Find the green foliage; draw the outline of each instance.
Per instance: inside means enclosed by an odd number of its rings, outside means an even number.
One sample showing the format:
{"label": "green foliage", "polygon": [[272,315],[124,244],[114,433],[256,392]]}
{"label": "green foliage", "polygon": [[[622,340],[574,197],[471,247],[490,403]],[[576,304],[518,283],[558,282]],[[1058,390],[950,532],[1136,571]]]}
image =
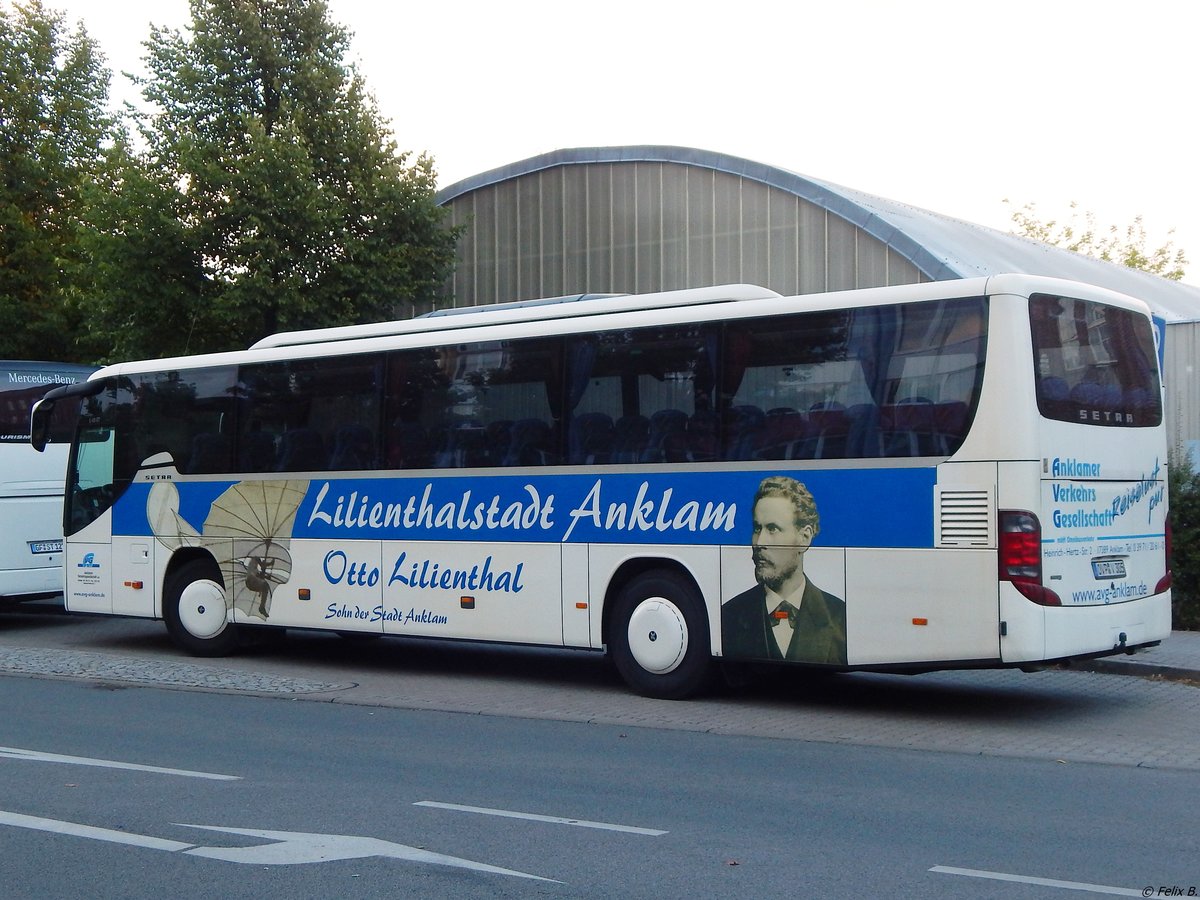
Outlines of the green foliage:
{"label": "green foliage", "polygon": [[140,153],[123,144],[113,151],[107,195],[98,197],[101,224],[89,241],[102,281],[89,306],[105,356],[168,355],[243,347],[270,332],[393,318],[436,298],[450,270],[457,233],[443,226],[443,213],[434,203],[435,177],[431,160],[398,152],[356,70],[343,62],[349,46],[348,32],[328,20],[326,4],[317,0],[191,0],[192,23],[187,33],[156,29],[147,42],[149,76],[139,83],[153,111],[139,117]]}
{"label": "green foliage", "polygon": [[47,11],[40,0],[0,8],[0,357],[20,358],[83,359],[75,337],[81,332],[76,301],[90,291],[91,275],[80,237],[90,226],[90,210],[84,197],[89,185],[102,176],[106,148],[116,136],[114,120],[106,111],[109,77],[98,48],[81,27],[68,32],[61,15]]}
{"label": "green foliage", "polygon": [[120,141],[109,153],[105,177],[92,183],[87,194],[94,226],[82,235],[82,243],[92,269],[94,290],[82,303],[92,327],[82,339],[84,351],[93,359],[107,361],[163,355],[187,342],[188,333],[202,304],[203,275],[197,258],[188,246],[179,193],[166,176],[140,164],[125,141]]}
{"label": "green foliage", "polygon": [[1172,552],[1171,557],[1173,609],[1173,628],[1187,630],[1200,630],[1200,476],[1185,453],[1177,453],[1169,468],[1169,515],[1172,533]]}
{"label": "green foliage", "polygon": [[1086,212],[1082,223],[1078,222],[1079,213],[1076,202],[1071,202],[1071,218],[1063,224],[1053,219],[1044,221],[1038,217],[1035,203],[1028,203],[1011,211],[1011,221],[1016,225],[1014,233],[1048,244],[1178,281],[1183,278],[1188,261],[1183,250],[1175,248],[1172,239],[1157,248],[1147,248],[1147,237],[1142,217],[1138,216],[1123,230],[1114,225],[1101,229],[1093,212]]}

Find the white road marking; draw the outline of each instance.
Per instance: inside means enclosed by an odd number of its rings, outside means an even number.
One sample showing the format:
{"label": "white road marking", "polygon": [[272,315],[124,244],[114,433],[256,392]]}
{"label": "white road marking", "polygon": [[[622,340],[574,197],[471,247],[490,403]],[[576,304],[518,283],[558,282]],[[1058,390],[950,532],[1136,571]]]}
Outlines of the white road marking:
{"label": "white road marking", "polygon": [[0,824],[27,829],[42,831],[140,847],[175,852],[183,851],[196,846],[193,844],[185,843],[75,823],[31,816],[0,810]]}
{"label": "white road marking", "polygon": [[413,805],[533,821],[547,823],[654,836],[666,835],[668,831],[598,822],[562,817],[557,817],[504,810],[430,801],[417,801]]}
{"label": "white road marking", "polygon": [[22,760],[119,769],[213,780],[241,780],[242,776],[236,776],[160,767],[91,758],[62,755],[18,748],[0,747],[0,758],[8,758]]}
{"label": "white road marking", "polygon": [[0,810],[0,825],[53,833],[170,852],[176,852],[239,864],[270,865],[290,865],[375,857],[391,858],[556,883],[561,883],[548,878],[446,855],[370,837],[308,833],[183,824],[178,826],[268,839],[270,843],[245,847],[209,847],[76,823],[33,816]]}
{"label": "white road marking", "polygon": [[1040,886],[1054,887],[1064,889],[1123,896],[1144,897],[1144,891],[1118,887],[1034,877],[971,869],[942,866],[934,866],[929,871],[933,872]]}
{"label": "white road marking", "polygon": [[278,842],[250,847],[218,848],[198,847],[185,851],[189,854],[232,862],[261,865],[296,864],[374,857],[392,858],[447,866],[541,881],[555,881],[543,877],[454,857],[370,837],[248,829],[195,825],[181,826],[270,839]]}

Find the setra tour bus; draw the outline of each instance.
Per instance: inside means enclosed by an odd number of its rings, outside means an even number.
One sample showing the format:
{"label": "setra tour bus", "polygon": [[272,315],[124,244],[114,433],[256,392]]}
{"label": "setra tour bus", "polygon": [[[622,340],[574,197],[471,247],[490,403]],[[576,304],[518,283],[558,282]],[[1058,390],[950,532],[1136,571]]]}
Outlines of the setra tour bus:
{"label": "setra tour bus", "polygon": [[74,411],[65,408],[55,417],[48,432],[50,446],[40,455],[30,445],[30,421],[33,404],[51,388],[84,381],[96,367],[50,362],[4,360],[0,362],[0,600],[29,599],[57,595],[63,591],[63,537],[62,526],[63,488],[68,450],[75,423]]}
{"label": "setra tour bus", "polygon": [[161,618],[176,643],[196,655],[227,654],[247,624],[605,650],[634,691],[679,699],[705,687],[717,661],[734,669],[787,663],[835,671],[920,672],[943,668],[1021,666],[1134,651],[1170,634],[1163,394],[1150,314],[1137,299],[1080,284],[1032,276],[1003,276],[792,297],[744,284],[628,297],[590,295],[459,310],[403,321],[274,335],[241,352],[112,365],[86,383],[51,391],[35,411],[33,443],[41,444],[48,414],[66,405],[77,417],[66,497],[67,605],[70,611]]}

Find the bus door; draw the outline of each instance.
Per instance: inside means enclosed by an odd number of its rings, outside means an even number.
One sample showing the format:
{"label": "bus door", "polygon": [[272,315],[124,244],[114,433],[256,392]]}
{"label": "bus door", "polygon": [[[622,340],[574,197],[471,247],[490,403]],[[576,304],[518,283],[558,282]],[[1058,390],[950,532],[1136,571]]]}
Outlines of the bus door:
{"label": "bus door", "polygon": [[121,406],[116,391],[103,394],[104,382],[92,381],[65,386],[51,391],[33,408],[31,443],[38,450],[43,452],[49,440],[56,408],[82,406],[66,472],[66,494],[63,511],[64,555],[64,602],[69,611],[113,613],[112,590],[112,531],[111,508],[117,496],[115,472],[117,433],[115,426],[115,411]]}
{"label": "bus door", "polygon": [[115,435],[111,426],[83,424],[80,429],[68,471],[64,532],[70,537],[66,544],[64,601],[68,611],[112,613],[112,522],[111,513]]}

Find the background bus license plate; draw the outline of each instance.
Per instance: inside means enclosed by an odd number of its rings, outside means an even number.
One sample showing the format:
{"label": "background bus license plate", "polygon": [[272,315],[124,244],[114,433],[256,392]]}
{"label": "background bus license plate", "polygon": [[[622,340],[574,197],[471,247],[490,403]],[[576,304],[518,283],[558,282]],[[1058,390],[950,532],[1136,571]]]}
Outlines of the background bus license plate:
{"label": "background bus license plate", "polygon": [[1126,577],[1126,572],[1124,560],[1116,559],[1114,560],[1097,560],[1091,561],[1095,579],[1123,578]]}
{"label": "background bus license plate", "polygon": [[36,554],[42,554],[61,553],[63,550],[63,540],[50,540],[48,541],[35,541],[29,543],[31,553]]}

